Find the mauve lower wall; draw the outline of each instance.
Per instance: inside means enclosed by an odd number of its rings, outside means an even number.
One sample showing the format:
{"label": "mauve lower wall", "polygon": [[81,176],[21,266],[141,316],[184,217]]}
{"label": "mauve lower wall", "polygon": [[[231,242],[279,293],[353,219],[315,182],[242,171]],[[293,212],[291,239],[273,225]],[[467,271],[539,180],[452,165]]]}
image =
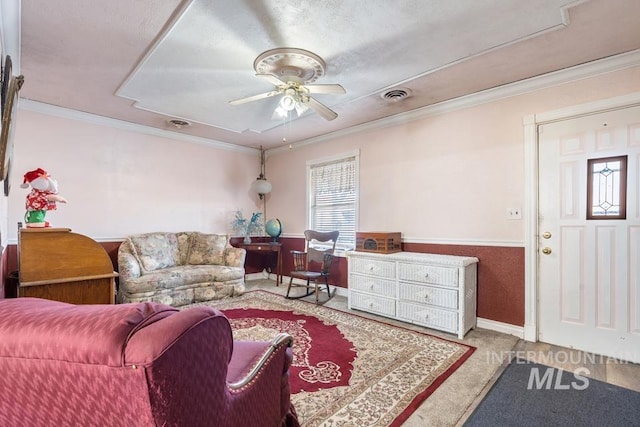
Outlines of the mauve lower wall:
{"label": "mauve lower wall", "polygon": [[[477,257],[480,261],[478,265],[478,302],[477,315],[483,318],[520,326],[524,324],[524,248],[467,246],[455,245],[428,245],[407,243],[402,245],[405,251],[456,255]],[[245,268],[247,273],[261,272],[266,266],[271,265],[275,272],[275,255],[250,252],[247,256]],[[282,238],[283,274],[288,275],[293,265],[290,250],[304,250],[304,238]],[[337,257],[332,271],[330,284],[344,288],[348,288],[348,267],[346,258]],[[1,264],[7,273],[17,269],[16,254],[16,245],[9,245],[3,255]],[[117,252],[121,242],[100,242],[112,261],[115,270],[117,270]],[[5,286],[0,285],[0,295],[4,292]],[[1,277],[6,279],[6,273]],[[239,238],[232,241],[239,242]]]}
{"label": "mauve lower wall", "polygon": [[402,245],[404,251],[465,256],[472,256],[479,259],[477,274],[477,317],[524,327],[524,248],[518,247],[475,246],[459,245],[445,245],[406,243]]}
{"label": "mauve lower wall", "polygon": [[[477,315],[482,318],[519,326],[524,326],[524,247],[508,247],[403,243],[403,251],[454,255],[463,256],[472,256],[479,259],[478,270],[478,296]],[[283,257],[283,272],[285,276],[292,270],[293,264],[290,250],[304,250],[304,238],[281,238]],[[337,257],[334,262],[330,279],[330,284],[343,288],[348,288],[348,269],[347,258]],[[246,268],[247,273],[260,272],[270,262],[275,270],[275,257],[268,258],[261,254],[249,253],[247,257]]]}

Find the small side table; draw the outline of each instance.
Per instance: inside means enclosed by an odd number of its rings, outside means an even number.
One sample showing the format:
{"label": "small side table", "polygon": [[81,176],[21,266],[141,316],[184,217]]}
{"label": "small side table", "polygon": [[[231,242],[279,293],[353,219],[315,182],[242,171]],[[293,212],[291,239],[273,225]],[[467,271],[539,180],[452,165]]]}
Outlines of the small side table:
{"label": "small side table", "polygon": [[277,261],[276,266],[276,286],[282,283],[282,251],[281,253],[282,244],[275,242],[262,242],[258,243],[247,243],[249,244],[241,243],[237,246],[244,249],[248,252],[262,252],[260,253],[269,252],[275,252]]}

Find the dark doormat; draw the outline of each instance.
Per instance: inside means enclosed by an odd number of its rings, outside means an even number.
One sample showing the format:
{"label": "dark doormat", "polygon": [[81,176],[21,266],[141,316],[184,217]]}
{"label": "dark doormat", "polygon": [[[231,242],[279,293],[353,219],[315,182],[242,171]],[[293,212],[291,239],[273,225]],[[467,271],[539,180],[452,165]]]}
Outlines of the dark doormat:
{"label": "dark doormat", "polygon": [[522,360],[514,360],[507,367],[463,426],[599,426],[640,426],[640,393],[624,388],[586,377],[584,371],[569,372]]}

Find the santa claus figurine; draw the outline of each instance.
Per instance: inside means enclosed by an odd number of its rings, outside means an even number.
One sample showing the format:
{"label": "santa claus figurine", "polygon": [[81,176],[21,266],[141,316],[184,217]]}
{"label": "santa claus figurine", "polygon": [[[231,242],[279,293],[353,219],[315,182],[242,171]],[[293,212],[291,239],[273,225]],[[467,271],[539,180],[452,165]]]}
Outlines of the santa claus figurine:
{"label": "santa claus figurine", "polygon": [[45,216],[47,211],[57,209],[56,202],[65,203],[68,201],[63,197],[57,195],[58,191],[57,183],[47,172],[40,168],[27,172],[24,176],[24,180],[20,187],[27,188],[31,185],[32,189],[26,198],[26,208],[25,219],[26,227],[31,228],[38,228],[51,227],[50,223],[45,221]]}

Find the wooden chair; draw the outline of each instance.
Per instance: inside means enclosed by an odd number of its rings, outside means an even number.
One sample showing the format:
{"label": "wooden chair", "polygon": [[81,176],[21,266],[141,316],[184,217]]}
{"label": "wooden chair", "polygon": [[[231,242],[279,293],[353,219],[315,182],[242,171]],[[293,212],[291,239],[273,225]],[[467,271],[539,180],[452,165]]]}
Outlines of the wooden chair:
{"label": "wooden chair", "polygon": [[[328,299],[333,297],[329,287],[328,281],[335,248],[339,235],[339,231],[326,232],[322,232],[311,230],[305,230],[305,251],[291,251],[293,258],[294,269],[290,274],[291,278],[287,289],[286,298],[293,299],[303,298],[310,295],[315,292],[316,305],[319,301],[320,283],[323,279],[327,289]],[[302,295],[293,297],[289,295],[292,287],[306,287],[306,293]],[[326,249],[316,248],[309,245],[313,241],[325,244]],[[294,278],[305,280],[307,284],[296,284],[292,282]]]}

